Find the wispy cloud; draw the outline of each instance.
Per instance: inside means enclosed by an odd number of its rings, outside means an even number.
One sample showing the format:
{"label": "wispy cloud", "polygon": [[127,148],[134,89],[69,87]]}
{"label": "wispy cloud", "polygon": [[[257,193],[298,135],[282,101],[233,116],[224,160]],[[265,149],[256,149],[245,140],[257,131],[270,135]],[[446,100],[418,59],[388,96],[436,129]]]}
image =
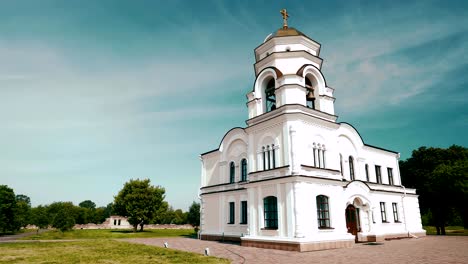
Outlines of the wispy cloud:
{"label": "wispy cloud", "polygon": [[[448,72],[464,63],[462,59],[467,59],[466,44],[468,40],[468,18],[456,16],[449,14],[443,14],[437,19],[432,18],[434,11],[417,3],[398,11],[392,10],[379,12],[378,17],[370,15],[368,20],[356,21],[351,15],[342,17],[338,22],[345,23],[342,27],[351,30],[344,35],[335,38],[332,43],[327,43],[322,53],[325,58],[324,71],[329,80],[329,84],[336,89],[337,105],[341,110],[352,110],[356,115],[365,111],[383,109],[389,105],[399,105],[427,91],[436,83],[442,82]],[[439,47],[438,42],[451,42],[456,35],[465,36],[455,47],[442,50],[432,50]],[[421,9],[426,10],[428,19],[414,19],[414,10]],[[406,52],[411,49],[425,50],[426,54],[413,54]],[[384,30],[373,24],[381,24],[386,26]]]}

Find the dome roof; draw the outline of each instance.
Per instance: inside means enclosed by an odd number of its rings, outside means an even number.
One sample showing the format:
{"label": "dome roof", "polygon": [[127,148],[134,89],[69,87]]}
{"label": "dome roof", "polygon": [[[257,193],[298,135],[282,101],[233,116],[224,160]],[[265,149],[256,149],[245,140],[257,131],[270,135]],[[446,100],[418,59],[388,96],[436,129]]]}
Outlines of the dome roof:
{"label": "dome roof", "polygon": [[292,27],[289,27],[285,28],[281,28],[269,35],[267,37],[264,42],[265,42],[272,38],[276,37],[295,36],[306,36],[306,35]]}

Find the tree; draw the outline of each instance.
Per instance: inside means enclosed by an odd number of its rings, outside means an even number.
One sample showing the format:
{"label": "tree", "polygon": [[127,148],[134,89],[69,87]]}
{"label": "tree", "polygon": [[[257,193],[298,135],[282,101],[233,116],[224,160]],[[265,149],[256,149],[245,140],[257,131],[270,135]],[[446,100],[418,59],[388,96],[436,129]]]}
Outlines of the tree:
{"label": "tree", "polygon": [[467,207],[468,203],[468,149],[463,147],[453,145],[447,149],[421,147],[413,152],[411,157],[405,161],[400,161],[400,169],[403,183],[408,187],[413,187],[417,189],[419,194],[421,211],[425,219],[431,224],[435,225],[437,230],[437,234],[445,235],[445,225],[453,220],[454,216],[458,214],[462,216],[465,229],[468,228],[468,211]]}
{"label": "tree", "polygon": [[47,212],[51,221],[52,227],[56,228],[62,231],[71,230],[75,224],[75,219],[77,219],[79,214],[76,207],[70,202],[54,202],[47,207]]}
{"label": "tree", "polygon": [[31,206],[30,199],[28,196],[20,194],[21,195],[16,195],[16,200],[15,221],[15,226],[20,227],[25,227],[29,224],[31,215],[30,216],[31,210]]}
{"label": "tree", "polygon": [[16,198],[13,189],[12,189],[5,185],[0,185],[0,229],[2,232],[11,231],[17,231],[19,226],[15,224],[15,214],[17,207]]}
{"label": "tree", "polygon": [[50,222],[47,212],[47,209],[44,207],[40,205],[40,206],[31,209],[31,219],[30,223],[34,225],[38,228],[37,231],[38,233],[39,231],[39,229],[43,229],[48,227]]}
{"label": "tree", "polygon": [[143,226],[153,219],[155,214],[161,206],[164,199],[165,189],[159,186],[152,186],[149,179],[142,180],[136,179],[138,180],[131,180],[125,184],[123,188],[114,199],[114,209],[117,214],[128,217],[129,222],[133,227],[135,233],[139,224],[140,226],[140,231],[143,231]]}
{"label": "tree", "polygon": [[187,222],[187,213],[185,213],[180,209],[178,209],[174,211],[174,219],[173,224],[179,225],[186,224]]}
{"label": "tree", "polygon": [[57,213],[53,219],[52,224],[53,227],[58,229],[62,231],[66,231],[72,229],[75,224],[75,220],[74,219],[66,208],[63,208],[63,210],[61,210]]}
{"label": "tree", "polygon": [[90,209],[96,209],[96,204],[90,200],[86,200],[79,203],[79,207]]}
{"label": "tree", "polygon": [[200,224],[200,204],[193,201],[192,205],[189,208],[188,216],[187,219],[188,223],[195,227],[198,227]]}

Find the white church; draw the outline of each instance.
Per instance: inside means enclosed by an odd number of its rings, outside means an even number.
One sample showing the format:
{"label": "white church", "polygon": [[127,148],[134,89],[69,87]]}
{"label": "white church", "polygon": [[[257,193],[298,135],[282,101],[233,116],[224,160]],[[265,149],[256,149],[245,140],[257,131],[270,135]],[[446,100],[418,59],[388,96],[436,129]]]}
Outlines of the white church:
{"label": "white church", "polygon": [[255,50],[255,80],[252,91],[247,94],[248,119],[244,128],[236,127],[227,132],[222,139],[218,149],[201,154],[202,169],[200,194],[201,200],[201,238],[208,240],[223,240],[240,241],[242,246],[247,246],[297,251],[306,251],[350,247],[356,242],[372,242],[392,238],[424,236],[426,231],[422,228],[417,191],[402,186],[399,170],[399,153],[364,143],[358,131],[348,123],[338,123],[334,108],[334,89],[328,85],[321,71],[320,44],[287,24],[287,12],[282,10],[284,24],[282,28],[271,34]]}

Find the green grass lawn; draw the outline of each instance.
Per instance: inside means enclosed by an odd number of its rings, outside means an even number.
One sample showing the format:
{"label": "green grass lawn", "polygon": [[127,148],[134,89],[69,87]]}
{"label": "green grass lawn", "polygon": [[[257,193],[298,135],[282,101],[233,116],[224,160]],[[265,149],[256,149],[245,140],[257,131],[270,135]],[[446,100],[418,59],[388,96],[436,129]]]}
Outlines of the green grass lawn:
{"label": "green grass lawn", "polygon": [[151,263],[229,263],[229,260],[210,257],[206,257],[202,255],[169,249],[155,247],[112,240],[85,240],[77,242],[33,242],[11,243],[0,243],[0,263],[86,263],[136,263],[140,264]]}
{"label": "green grass lawn", "polygon": [[[444,229],[446,229],[446,235],[467,236],[468,236],[468,230],[461,226],[448,226]],[[427,235],[435,235],[437,234],[436,229],[434,226],[424,226],[425,231],[426,229]]]}
{"label": "green grass lawn", "polygon": [[74,230],[62,232],[57,230],[52,230],[36,235],[34,235],[23,238],[25,240],[45,240],[68,239],[104,239],[127,238],[138,238],[161,237],[174,237],[178,236],[187,237],[197,237],[193,229],[149,229],[142,232],[137,232],[135,233],[131,230],[103,229],[98,229],[96,230]]}

